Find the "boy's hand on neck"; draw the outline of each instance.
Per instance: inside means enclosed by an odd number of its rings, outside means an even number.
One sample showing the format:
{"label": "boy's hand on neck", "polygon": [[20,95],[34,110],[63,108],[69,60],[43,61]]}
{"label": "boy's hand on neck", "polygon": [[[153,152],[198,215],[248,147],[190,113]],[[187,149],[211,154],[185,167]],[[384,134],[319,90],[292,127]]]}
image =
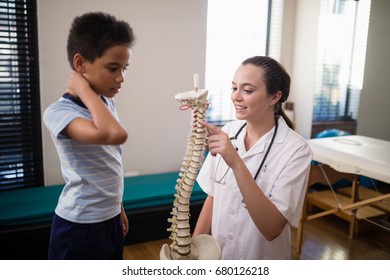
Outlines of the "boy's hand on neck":
{"label": "boy's hand on neck", "polygon": [[81,74],[74,70],[72,70],[69,77],[68,82],[67,88],[67,92],[75,97],[80,98],[78,99],[83,99],[83,95],[87,94],[93,91],[89,83]]}

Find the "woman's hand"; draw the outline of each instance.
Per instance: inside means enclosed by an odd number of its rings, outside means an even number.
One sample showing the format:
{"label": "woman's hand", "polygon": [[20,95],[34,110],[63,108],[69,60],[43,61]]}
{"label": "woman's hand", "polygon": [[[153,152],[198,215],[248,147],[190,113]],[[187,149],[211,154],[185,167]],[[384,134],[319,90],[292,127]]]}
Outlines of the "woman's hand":
{"label": "woman's hand", "polygon": [[208,149],[212,156],[216,156],[216,154],[220,154],[228,166],[231,166],[239,157],[236,148],[232,145],[231,141],[226,133],[216,126],[206,122],[201,122],[201,124],[207,128],[209,132],[208,141]]}

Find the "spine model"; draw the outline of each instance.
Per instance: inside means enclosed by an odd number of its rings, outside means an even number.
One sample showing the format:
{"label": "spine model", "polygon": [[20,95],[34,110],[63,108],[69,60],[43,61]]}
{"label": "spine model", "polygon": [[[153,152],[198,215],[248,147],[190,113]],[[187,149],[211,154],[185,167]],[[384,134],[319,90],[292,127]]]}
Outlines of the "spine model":
{"label": "spine model", "polygon": [[[196,240],[191,238],[190,227],[190,199],[195,180],[202,163],[206,147],[207,131],[200,122],[205,120],[205,116],[208,105],[207,100],[208,90],[198,90],[198,79],[196,73],[194,79],[195,90],[188,92],[176,94],[175,99],[182,103],[182,107],[191,108],[192,112],[191,121],[191,128],[188,136],[186,150],[180,170],[179,177],[175,186],[176,192],[171,213],[172,217],[167,220],[172,224],[168,229],[171,233],[170,238],[172,242],[169,247],[165,243],[160,253],[160,259],[170,259],[174,260],[183,259],[190,259],[188,260],[201,259],[204,254],[207,259],[214,258],[215,253],[209,254],[205,254],[199,251],[199,242],[208,243],[209,239],[214,239],[210,236],[202,236]],[[212,240],[213,246],[205,246],[211,249],[215,247],[216,255],[220,254],[219,246],[216,241]],[[200,241],[208,239],[208,241]]]}

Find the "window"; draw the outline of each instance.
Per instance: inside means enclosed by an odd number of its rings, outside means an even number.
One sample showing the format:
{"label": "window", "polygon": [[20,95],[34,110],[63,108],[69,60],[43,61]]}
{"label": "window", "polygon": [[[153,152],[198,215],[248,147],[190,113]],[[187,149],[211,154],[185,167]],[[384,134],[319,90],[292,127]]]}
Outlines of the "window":
{"label": "window", "polygon": [[321,0],[319,23],[318,29],[316,77],[316,86],[314,98],[313,121],[318,122],[325,121],[356,120],[363,79],[370,6],[370,0]]}
{"label": "window", "polygon": [[36,14],[36,0],[9,0],[0,2],[0,143],[0,190],[43,185],[42,149],[41,144],[41,130],[39,86],[37,45]]}
{"label": "window", "polygon": [[230,100],[231,82],[236,69],[242,61],[249,57],[257,55],[268,55],[279,60],[283,4],[283,0],[208,0],[206,63],[205,85],[209,92],[209,98],[210,106],[207,112],[207,117],[208,121],[218,124],[222,124],[228,121],[235,119],[234,109]]}

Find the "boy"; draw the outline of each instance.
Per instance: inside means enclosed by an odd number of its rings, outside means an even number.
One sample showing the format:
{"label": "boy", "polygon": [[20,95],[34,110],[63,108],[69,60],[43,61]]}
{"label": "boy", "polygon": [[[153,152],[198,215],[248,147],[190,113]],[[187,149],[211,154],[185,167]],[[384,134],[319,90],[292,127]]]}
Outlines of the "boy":
{"label": "boy", "polygon": [[44,115],[44,122],[51,135],[60,159],[62,173],[65,180],[65,185],[58,202],[53,219],[49,248],[49,259],[122,259],[124,238],[128,231],[128,221],[122,205],[123,185],[123,170],[121,156],[121,145],[127,140],[127,132],[119,122],[113,98],[120,90],[129,61],[134,40],[133,30],[127,22],[121,21],[106,13],[94,12],[75,17],[68,35],[67,49],[68,59],[72,69],[65,94],[61,98],[46,109]]}

